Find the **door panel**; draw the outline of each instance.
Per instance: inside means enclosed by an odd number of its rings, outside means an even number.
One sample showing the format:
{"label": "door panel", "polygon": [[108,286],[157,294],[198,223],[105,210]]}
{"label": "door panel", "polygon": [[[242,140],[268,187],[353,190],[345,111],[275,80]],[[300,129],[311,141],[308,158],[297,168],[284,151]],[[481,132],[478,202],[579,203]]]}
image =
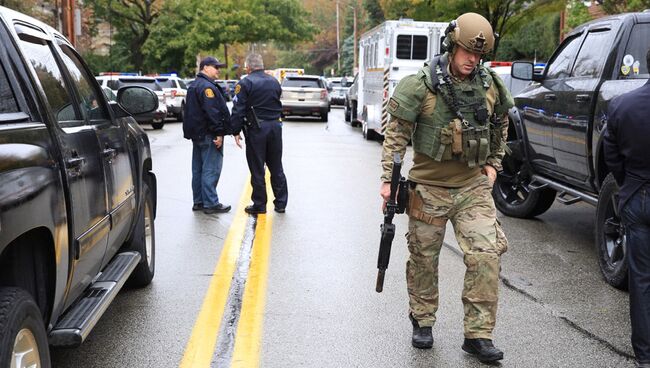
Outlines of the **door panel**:
{"label": "door panel", "polygon": [[63,52],[62,58],[81,101],[80,110],[90,126],[94,127],[95,133],[98,139],[107,191],[107,202],[111,225],[107,251],[101,266],[106,265],[125,241],[135,214],[135,196],[133,178],[133,172],[126,142],[125,129],[117,121],[113,122],[108,111],[108,107],[98,86],[94,83],[92,75],[87,71],[80,58],[64,41],[60,39],[59,46]]}
{"label": "door panel", "polygon": [[106,249],[110,220],[107,209],[107,202],[103,160],[101,156],[99,142],[93,126],[86,125],[77,101],[72,93],[71,87],[67,82],[54,52],[54,47],[51,42],[34,36],[34,31],[29,34],[20,34],[20,45],[25,55],[32,65],[46,98],[51,113],[54,118],[63,157],[66,182],[70,198],[68,209],[72,220],[71,239],[72,276],[68,292],[66,304],[69,304],[78,297],[100,270],[100,265]]}

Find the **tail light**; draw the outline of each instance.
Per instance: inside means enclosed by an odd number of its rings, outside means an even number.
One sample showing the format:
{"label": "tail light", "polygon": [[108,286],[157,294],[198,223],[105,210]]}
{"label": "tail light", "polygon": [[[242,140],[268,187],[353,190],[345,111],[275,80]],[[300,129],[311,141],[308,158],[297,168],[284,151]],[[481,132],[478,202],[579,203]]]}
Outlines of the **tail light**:
{"label": "tail light", "polygon": [[322,100],[326,100],[327,98],[327,90],[321,90],[321,92],[320,99]]}
{"label": "tail light", "polygon": [[176,97],[177,93],[177,91],[176,90],[172,90],[171,93],[171,97],[174,98]]}

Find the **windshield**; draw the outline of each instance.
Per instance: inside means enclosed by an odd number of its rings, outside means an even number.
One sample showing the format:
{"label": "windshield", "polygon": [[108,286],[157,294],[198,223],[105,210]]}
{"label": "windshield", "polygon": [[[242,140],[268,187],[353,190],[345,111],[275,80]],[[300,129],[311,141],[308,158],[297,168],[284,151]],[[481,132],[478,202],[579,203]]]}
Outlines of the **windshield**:
{"label": "windshield", "polygon": [[161,87],[164,88],[176,88],[176,87],[172,80],[167,78],[157,78],[156,80]]}
{"label": "windshield", "polygon": [[287,78],[282,82],[282,87],[287,87],[310,88],[322,88],[317,79],[313,79],[301,78],[290,78],[292,79]]}
{"label": "windshield", "polygon": [[122,78],[120,79],[119,80],[119,87],[121,87],[129,85],[135,85],[139,86],[146,87],[154,91],[162,91],[162,89],[160,85],[154,80],[146,79],[130,79]]}

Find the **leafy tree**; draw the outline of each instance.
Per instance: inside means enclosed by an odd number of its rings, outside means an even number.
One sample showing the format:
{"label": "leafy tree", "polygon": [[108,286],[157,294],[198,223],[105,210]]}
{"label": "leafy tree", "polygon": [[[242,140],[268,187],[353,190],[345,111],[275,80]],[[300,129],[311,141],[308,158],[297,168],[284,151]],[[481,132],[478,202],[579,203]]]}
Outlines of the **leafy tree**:
{"label": "leafy tree", "polygon": [[[407,16],[416,20],[437,21],[449,21],[466,12],[475,12],[484,16],[490,23],[494,31],[503,37],[521,27],[523,22],[531,20],[533,16],[538,16],[552,12],[556,12],[562,9],[564,5],[565,0],[540,0],[533,2],[526,0],[379,0],[387,19],[392,19],[402,16]],[[494,48],[494,53],[497,53],[500,39],[498,38]]]}
{"label": "leafy tree", "polygon": [[381,5],[379,0],[363,0],[363,7],[366,13],[365,21],[363,23],[366,29],[370,29],[381,23],[386,19]]}
{"label": "leafy tree", "polygon": [[160,68],[184,71],[193,70],[196,62],[196,56],[203,51],[217,49],[224,44],[229,44],[273,40],[288,43],[310,38],[314,31],[313,26],[304,19],[304,11],[297,0],[246,0],[236,2],[232,0],[173,0],[165,2],[159,19],[153,24],[151,38],[144,44],[144,49],[148,56],[147,62]]}
{"label": "leafy tree", "polygon": [[160,11],[162,0],[88,0],[88,4],[92,7],[97,17],[106,20],[111,23],[114,29],[122,30],[116,35],[115,42],[123,47],[128,47],[129,51],[129,62],[137,71],[142,70],[144,59],[142,48],[149,37],[150,33],[150,28],[155,19],[160,15]]}
{"label": "leafy tree", "polygon": [[552,13],[540,16],[529,22],[525,22],[517,32],[510,33],[503,38],[496,56],[494,60],[521,60],[528,59],[547,60],[558,45],[559,41],[559,13]]}
{"label": "leafy tree", "polygon": [[615,14],[627,12],[642,11],[650,8],[650,0],[607,0],[602,2],[602,6],[604,11],[609,14]]}

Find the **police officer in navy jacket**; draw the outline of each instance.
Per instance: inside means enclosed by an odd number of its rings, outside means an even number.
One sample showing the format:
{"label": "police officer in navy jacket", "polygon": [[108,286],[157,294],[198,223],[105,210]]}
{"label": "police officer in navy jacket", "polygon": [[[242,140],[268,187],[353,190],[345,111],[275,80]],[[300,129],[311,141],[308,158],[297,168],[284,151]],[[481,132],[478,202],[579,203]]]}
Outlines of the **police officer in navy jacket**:
{"label": "police officer in navy jacket", "polygon": [[[246,157],[251,174],[252,196],[252,205],[246,206],[245,211],[250,214],[266,213],[266,207],[267,199],[265,181],[265,165],[269,168],[272,189],[275,197],[274,202],[276,212],[284,213],[288,199],[287,183],[282,164],[282,124],[280,120],[282,108],[280,98],[282,91],[279,82],[273,77],[265,73],[262,55],[252,53],[245,59],[248,76],[241,80],[235,88],[235,95],[231,120],[231,128],[237,144],[241,147],[239,132],[244,129],[246,141]],[[248,119],[246,124],[245,118],[250,115],[249,108],[252,107],[259,122],[259,126]]]}
{"label": "police officer in navy jacket", "polygon": [[215,82],[219,75],[219,68],[226,66],[217,59],[209,56],[200,61],[200,71],[192,85],[188,88],[184,113],[183,129],[185,138],[192,140],[193,145],[192,160],[192,171],[193,211],[201,210],[208,214],[229,212],[231,206],[220,203],[216,190],[223,163],[223,137],[228,134],[228,122],[230,114],[221,89]]}
{"label": "police officer in navy jacket", "polygon": [[[630,311],[632,330],[632,345],[637,361],[637,367],[650,368],[650,145],[650,80],[641,87],[617,97],[608,106],[608,123],[604,138],[605,160],[619,187],[619,209],[625,228],[629,279]],[[650,49],[646,56],[646,74],[650,64]]]}

